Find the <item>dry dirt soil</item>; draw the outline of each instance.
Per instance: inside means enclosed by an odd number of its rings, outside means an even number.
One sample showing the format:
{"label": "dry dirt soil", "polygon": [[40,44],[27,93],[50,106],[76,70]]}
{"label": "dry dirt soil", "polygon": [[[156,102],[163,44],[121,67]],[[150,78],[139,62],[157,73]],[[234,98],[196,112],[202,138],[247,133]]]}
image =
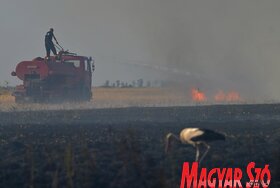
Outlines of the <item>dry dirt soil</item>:
{"label": "dry dirt soil", "polygon": [[[237,167],[245,169],[249,162],[254,161],[259,168],[268,163],[272,174],[272,187],[279,188],[280,174],[280,105],[276,104],[267,105],[223,105],[180,107],[137,107],[78,110],[40,110],[14,111],[0,112],[0,187],[77,187],[122,188],[131,187],[136,188],[179,187],[180,183],[182,166],[184,161],[193,161],[195,156],[194,148],[173,143],[170,153],[166,155],[164,151],[164,137],[169,131],[178,134],[184,127],[198,127],[212,129],[229,135],[225,142],[220,141],[210,143],[211,149],[201,166],[209,168],[218,167]],[[247,181],[245,176],[243,181]]]}

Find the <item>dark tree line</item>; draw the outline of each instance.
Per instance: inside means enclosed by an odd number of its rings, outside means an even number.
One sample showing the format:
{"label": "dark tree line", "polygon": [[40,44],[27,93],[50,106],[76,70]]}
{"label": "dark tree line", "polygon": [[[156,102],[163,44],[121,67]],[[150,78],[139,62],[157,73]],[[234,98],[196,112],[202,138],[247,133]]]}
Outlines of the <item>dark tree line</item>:
{"label": "dark tree line", "polygon": [[145,81],[142,79],[137,79],[139,80],[134,80],[130,82],[123,81],[119,80],[113,81],[106,80],[102,87],[121,88],[135,88],[152,87],[161,87],[163,85],[163,81],[157,81],[159,80],[151,81],[149,80]]}

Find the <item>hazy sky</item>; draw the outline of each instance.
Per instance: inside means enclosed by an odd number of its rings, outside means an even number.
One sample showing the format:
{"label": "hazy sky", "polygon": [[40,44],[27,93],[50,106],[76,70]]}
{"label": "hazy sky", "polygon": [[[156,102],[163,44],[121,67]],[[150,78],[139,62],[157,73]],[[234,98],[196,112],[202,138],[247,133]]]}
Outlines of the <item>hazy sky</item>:
{"label": "hazy sky", "polygon": [[129,80],[142,78],[147,79],[160,79],[175,80],[184,87],[193,86],[206,90],[237,90],[245,96],[260,97],[268,99],[280,99],[280,19],[280,0],[172,0],[36,0],[1,0],[0,13],[0,55],[1,59],[0,82],[8,81],[13,85],[19,83],[16,78],[10,76],[10,72],[14,70],[17,63],[23,60],[28,60],[38,56],[45,56],[44,41],[44,36],[50,27],[54,27],[54,32],[59,42],[67,49],[80,54],[95,57],[96,61],[96,71],[94,77],[94,85],[100,85],[107,80]]}

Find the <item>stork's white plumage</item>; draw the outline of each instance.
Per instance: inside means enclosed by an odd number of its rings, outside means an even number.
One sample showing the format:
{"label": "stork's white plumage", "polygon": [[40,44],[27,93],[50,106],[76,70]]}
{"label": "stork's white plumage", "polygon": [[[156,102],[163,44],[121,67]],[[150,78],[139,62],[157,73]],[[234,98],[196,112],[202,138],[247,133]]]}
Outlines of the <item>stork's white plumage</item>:
{"label": "stork's white plumage", "polygon": [[[183,144],[189,144],[196,148],[196,159],[194,160],[201,162],[208,152],[210,148],[210,147],[206,142],[210,141],[221,140],[225,140],[225,135],[222,134],[214,131],[213,130],[197,128],[184,128],[180,133],[179,137],[178,137],[172,133],[168,133],[166,136],[166,151],[167,153],[170,145],[170,143],[172,138],[176,140],[181,142]],[[200,159],[199,158],[200,155],[199,146],[202,145],[206,147],[206,151],[205,151]]]}

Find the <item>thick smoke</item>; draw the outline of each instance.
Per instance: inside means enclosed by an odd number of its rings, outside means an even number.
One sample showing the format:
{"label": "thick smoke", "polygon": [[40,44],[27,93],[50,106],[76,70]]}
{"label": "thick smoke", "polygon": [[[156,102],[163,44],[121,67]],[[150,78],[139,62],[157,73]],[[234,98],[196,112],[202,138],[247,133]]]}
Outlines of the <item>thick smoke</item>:
{"label": "thick smoke", "polygon": [[[263,1],[259,0],[245,1],[226,1],[222,0],[202,1],[189,1],[177,0],[173,1],[163,0],[144,0],[140,1],[120,0],[118,1],[100,1],[79,3],[82,10],[86,4],[94,10],[86,10],[83,18],[87,17],[93,28],[101,26],[100,31],[105,32],[101,38],[106,39],[96,44],[104,44],[97,50],[105,56],[114,56],[113,63],[122,63],[127,62],[141,64],[148,64],[152,67],[166,67],[166,72],[161,69],[157,71],[162,79],[169,79],[180,83],[182,87],[195,86],[210,92],[215,92],[219,90],[236,90],[247,98],[256,99],[280,99],[280,87],[278,86],[280,62],[280,26],[279,22],[280,14],[278,10],[280,1]],[[141,71],[140,75],[148,72]],[[77,4],[73,2],[73,9]],[[181,71],[167,71],[176,69]],[[123,65],[125,71],[127,66]],[[184,72],[190,74],[182,74]]]}
{"label": "thick smoke", "polygon": [[[214,93],[220,90],[236,90],[245,98],[253,100],[280,100],[280,89],[278,85],[280,65],[280,26],[279,22],[280,14],[279,9],[280,1],[246,0],[213,0],[209,1],[203,0],[98,0],[66,0],[57,2],[53,0],[46,3],[30,0],[26,0],[20,8],[15,8],[18,4],[6,1],[7,6],[13,9],[14,14],[10,14],[9,23],[5,24],[9,26],[5,35],[10,37],[10,33],[18,37],[11,36],[9,40],[15,47],[17,43],[24,44],[13,54],[3,48],[1,50],[7,61],[11,56],[17,56],[16,60],[21,60],[21,56],[31,58],[39,53],[44,54],[44,50],[41,39],[48,27],[54,27],[57,37],[66,48],[87,55],[94,55],[97,61],[95,79],[94,84],[99,85],[107,80],[131,80],[141,78],[170,80],[185,88],[192,87],[197,87],[207,92]],[[20,23],[14,16],[28,17],[28,22],[22,25],[23,18],[19,18]],[[4,64],[2,71],[8,72]],[[17,62],[15,61],[9,68],[15,66]],[[22,46],[29,46],[25,51]],[[14,24],[17,30],[11,29]],[[37,49],[41,44],[41,51]],[[22,9],[23,5],[28,9]]]}

